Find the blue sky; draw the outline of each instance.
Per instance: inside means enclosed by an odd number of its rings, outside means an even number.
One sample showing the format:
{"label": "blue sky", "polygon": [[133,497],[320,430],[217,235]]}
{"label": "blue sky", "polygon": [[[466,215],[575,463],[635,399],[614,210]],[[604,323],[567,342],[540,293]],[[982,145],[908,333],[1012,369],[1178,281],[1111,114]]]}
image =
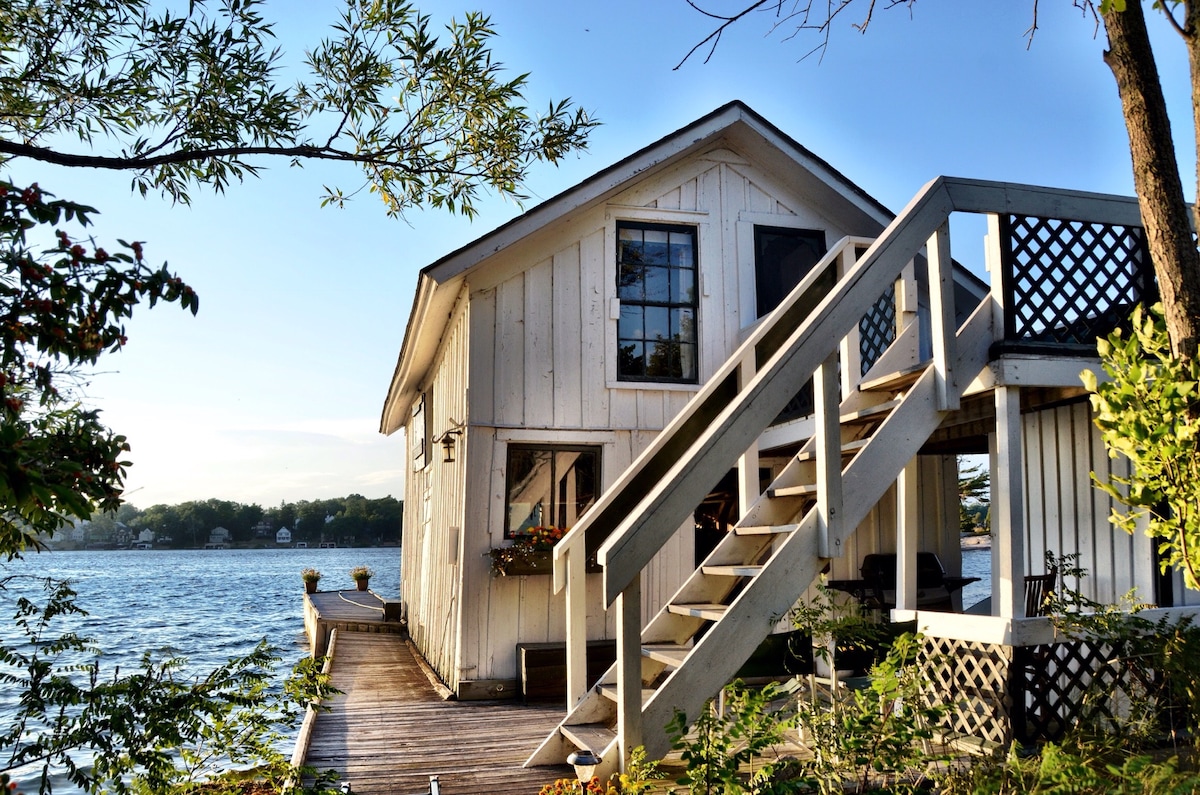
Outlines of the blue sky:
{"label": "blue sky", "polygon": [[[388,220],[379,202],[365,193],[345,211],[318,207],[322,183],[357,188],[360,175],[351,169],[269,162],[261,178],[230,187],[223,196],[196,190],[190,208],[130,193],[128,176],[13,164],[15,182],[38,180],[51,193],[99,207],[95,237],[144,240],[151,263],[166,261],[200,292],[201,311],[195,319],[172,306],[141,312],[128,325],[130,345],[107,360],[85,391],[111,426],[131,439],[128,501],[140,506],[212,497],[264,504],[356,494],[403,496],[403,439],[378,435],[379,414],[401,342],[419,269],[513,217],[521,208],[493,198],[474,222],[432,211],[410,213],[404,221]],[[1113,79],[1101,60],[1103,41],[1067,0],[1042,0],[1033,46],[1023,37],[1033,18],[1030,1],[922,0],[913,9],[878,10],[867,35],[851,29],[852,16],[837,24],[824,59],[800,59],[816,40],[772,31],[770,15],[753,15],[728,32],[707,65],[699,57],[672,69],[713,24],[677,0],[481,0],[474,5],[438,1],[419,4],[439,25],[464,10],[482,8],[497,27],[496,56],[516,73],[532,72],[526,96],[535,109],[568,95],[602,120],[587,152],[529,175],[529,207],[733,99],[742,100],[892,209],[899,209],[926,181],[943,174],[1129,194],[1132,190],[1127,143]],[[283,0],[267,6],[288,60],[295,64],[337,16],[337,2]],[[1152,19],[1179,150],[1186,158],[1193,149],[1184,50],[1161,19]],[[711,10],[735,10],[744,0],[708,0]],[[1190,192],[1195,176],[1189,163],[1183,175]]]}

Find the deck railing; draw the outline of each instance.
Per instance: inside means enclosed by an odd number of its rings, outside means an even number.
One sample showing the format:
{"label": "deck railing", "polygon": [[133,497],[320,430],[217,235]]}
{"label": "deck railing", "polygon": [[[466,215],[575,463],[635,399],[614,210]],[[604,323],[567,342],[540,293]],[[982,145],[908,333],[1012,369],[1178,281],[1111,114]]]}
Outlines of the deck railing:
{"label": "deck railing", "polygon": [[1097,338],[1108,334],[1129,316],[1133,305],[1154,303],[1157,293],[1143,228],[1132,224],[1072,220],[1008,213],[999,216],[1003,290],[1005,298],[1004,341],[1006,347],[1037,345],[1092,350]]}

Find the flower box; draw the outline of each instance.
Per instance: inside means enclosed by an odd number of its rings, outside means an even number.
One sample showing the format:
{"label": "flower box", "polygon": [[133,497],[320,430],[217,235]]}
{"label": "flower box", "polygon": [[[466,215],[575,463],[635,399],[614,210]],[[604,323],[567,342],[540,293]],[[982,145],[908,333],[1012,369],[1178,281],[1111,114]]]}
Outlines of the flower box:
{"label": "flower box", "polygon": [[[523,576],[553,573],[553,545],[567,533],[566,528],[540,527],[532,529],[529,534],[518,538],[510,545],[491,549],[486,554],[491,557],[491,567],[495,576]],[[588,559],[586,566],[588,572],[599,572],[600,568],[593,559]]]}

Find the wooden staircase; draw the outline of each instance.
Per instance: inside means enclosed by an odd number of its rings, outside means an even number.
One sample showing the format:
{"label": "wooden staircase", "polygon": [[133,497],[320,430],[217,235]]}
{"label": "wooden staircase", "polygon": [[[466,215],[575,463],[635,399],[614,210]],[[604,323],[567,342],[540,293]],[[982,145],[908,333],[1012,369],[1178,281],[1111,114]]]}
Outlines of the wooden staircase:
{"label": "wooden staircase", "polygon": [[[822,487],[815,472],[821,455],[814,437],[795,455],[777,479],[642,632],[640,672],[642,723],[647,729],[641,741],[651,759],[669,751],[663,728],[678,709],[691,717],[733,675],[836,554],[844,538],[831,536],[818,504]],[[935,367],[928,363],[866,381],[840,405],[837,428],[839,471],[844,488],[839,526],[853,531],[941,422],[945,412],[937,408]],[[590,690],[525,764],[557,764],[574,748],[589,748],[611,762],[619,758],[617,664]],[[991,340],[990,308],[982,306],[959,334],[959,350],[968,352],[956,364],[955,371],[975,374],[985,366],[987,346]]]}
{"label": "wooden staircase", "polygon": [[[875,241],[843,240],[768,317],[555,547],[555,588],[566,589],[570,712],[525,764],[558,764],[576,747],[599,752],[610,772],[640,743],[652,759],[668,751],[664,727],[679,711],[692,721],[808,588],[893,483],[907,503],[915,456],[964,394],[996,384],[996,373],[988,371],[990,346],[1005,337],[1012,298],[996,287],[960,328],[956,326],[948,222],[954,212],[988,214],[990,237],[999,238],[1002,216],[1094,217],[1108,224],[1137,225],[1137,205],[1132,200],[1029,186],[943,177],[928,183]],[[640,626],[640,582],[644,567],[689,517],[710,488],[744,455],[753,456],[760,438],[808,378],[813,377],[816,407],[813,436],[647,627]],[[877,300],[923,252],[928,267],[929,303],[928,346],[917,345],[918,323],[903,331],[862,380],[839,392],[838,364],[857,375],[856,350],[844,344]],[[586,617],[585,536],[605,539],[599,549],[605,603],[616,616],[618,659],[596,687],[587,690],[582,679]],[[827,296],[814,292],[815,281],[839,256],[845,268]],[[996,393],[1011,427],[1020,417],[1013,388]],[[918,362],[916,351],[933,349],[930,360]],[[1009,471],[1020,471],[1020,458],[1006,462]]]}

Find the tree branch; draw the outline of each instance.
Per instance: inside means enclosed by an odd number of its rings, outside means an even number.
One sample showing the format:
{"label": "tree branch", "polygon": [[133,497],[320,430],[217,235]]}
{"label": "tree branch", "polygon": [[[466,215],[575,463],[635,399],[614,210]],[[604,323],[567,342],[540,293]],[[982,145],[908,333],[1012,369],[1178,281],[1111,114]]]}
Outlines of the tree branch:
{"label": "tree branch", "polygon": [[232,146],[201,149],[182,149],[159,155],[126,157],[90,155],[61,152],[49,148],[0,139],[0,155],[26,158],[62,166],[96,168],[110,170],[140,170],[175,164],[251,156],[285,157],[350,162],[365,165],[384,166],[413,174],[439,172],[443,169],[414,168],[400,158],[349,152],[328,147],[308,144],[293,146]]}
{"label": "tree branch", "polygon": [[699,49],[711,40],[712,46],[704,60],[706,64],[711,57],[725,29],[729,27],[748,14],[762,6],[772,2],[781,4],[783,0],[758,0],[734,16],[727,17],[708,12],[696,5],[695,0],[684,0],[696,11],[711,18],[723,20],[722,24],[701,41],[694,45],[673,69],[677,70]]}

